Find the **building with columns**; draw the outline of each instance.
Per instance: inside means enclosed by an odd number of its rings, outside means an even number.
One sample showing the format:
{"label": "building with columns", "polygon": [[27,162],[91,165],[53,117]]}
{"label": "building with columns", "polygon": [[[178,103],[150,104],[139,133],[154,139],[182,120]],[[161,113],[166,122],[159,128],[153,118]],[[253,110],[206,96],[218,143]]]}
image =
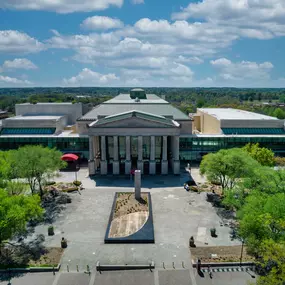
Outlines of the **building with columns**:
{"label": "building with columns", "polygon": [[139,169],[144,174],[166,174],[171,173],[176,174],[180,174],[179,143],[179,137],[183,134],[192,134],[192,120],[185,114],[174,107],[169,103],[163,99],[153,94],[145,94],[145,91],[141,89],[134,89],[128,94],[121,94],[114,98],[96,107],[77,121],[78,131],[82,134],[88,134],[89,138],[89,171],[91,175],[99,172],[103,175],[110,174],[128,174],[135,169]]}
{"label": "building with columns", "polygon": [[276,118],[255,113],[227,108],[198,108],[196,114],[186,115],[164,99],[153,94],[147,94],[141,89],[132,89],[129,94],[121,94],[89,110],[80,103],[55,103],[19,104],[15,106],[16,116],[0,120],[0,150],[16,149],[25,145],[41,145],[52,148],[56,148],[64,153],[74,153],[80,156],[81,161],[87,160],[90,175],[98,174],[107,175],[129,174],[132,170],[140,169],[143,174],[157,175],[176,174],[189,163],[200,162],[204,155],[224,149],[238,147],[242,147],[248,143],[257,143],[261,146],[271,149],[276,155],[281,157],[285,155],[285,136],[284,121]]}

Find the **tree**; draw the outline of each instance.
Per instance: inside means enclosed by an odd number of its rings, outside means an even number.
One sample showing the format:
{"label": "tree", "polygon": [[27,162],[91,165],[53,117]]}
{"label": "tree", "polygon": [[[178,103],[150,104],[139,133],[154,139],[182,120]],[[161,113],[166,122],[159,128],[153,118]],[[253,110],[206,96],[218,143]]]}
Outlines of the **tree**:
{"label": "tree", "polygon": [[253,191],[253,193],[246,198],[246,202],[242,209],[238,212],[238,216],[240,219],[240,225],[239,232],[242,237],[246,240],[248,248],[258,256],[259,249],[261,242],[265,240],[270,239],[274,240],[275,242],[284,241],[285,239],[284,233],[285,229],[285,193],[269,194],[263,194],[258,191]]}
{"label": "tree", "polygon": [[284,285],[285,277],[285,242],[281,242],[277,243],[270,239],[262,242],[259,253],[261,256],[261,260],[259,263],[260,267],[267,269],[265,275],[258,278],[257,285]]}
{"label": "tree", "polygon": [[278,109],[275,109],[274,113],[273,111],[273,116],[279,119],[285,119],[285,111],[280,108],[276,108]]}
{"label": "tree", "polygon": [[52,176],[55,172],[64,167],[66,163],[61,160],[62,153],[54,149],[51,149],[40,146],[24,146],[15,151],[13,158],[13,162],[15,165],[16,172],[20,177],[27,178],[31,190],[33,194],[36,193],[37,185],[39,188],[39,192],[41,197],[43,196],[43,192],[42,185],[46,176]]}
{"label": "tree", "polygon": [[7,193],[10,195],[17,195],[24,194],[28,187],[26,184],[16,181],[8,181],[6,184],[5,190],[9,192]]}
{"label": "tree", "polygon": [[21,195],[17,196],[10,196],[6,190],[0,189],[0,246],[6,240],[10,239],[16,234],[23,232],[26,228],[26,224],[29,220],[34,219],[40,219],[42,216],[43,210],[40,205],[40,199],[38,195],[30,196]]}
{"label": "tree", "polygon": [[200,165],[200,171],[203,176],[205,174],[210,181],[215,181],[220,182],[223,193],[226,188],[228,189],[232,189],[240,178],[244,178],[250,176],[254,168],[258,166],[258,163],[253,159],[244,151],[241,149],[230,149],[228,150],[221,150],[216,153],[211,153],[204,156]]}
{"label": "tree", "polygon": [[279,99],[280,103],[285,103],[285,94],[281,94],[283,95],[280,95]]}
{"label": "tree", "polygon": [[259,145],[258,143],[254,144],[250,144],[250,143],[246,145],[243,148],[248,154],[262,165],[265,166],[274,166],[274,155],[273,151],[266,148],[259,147]]}

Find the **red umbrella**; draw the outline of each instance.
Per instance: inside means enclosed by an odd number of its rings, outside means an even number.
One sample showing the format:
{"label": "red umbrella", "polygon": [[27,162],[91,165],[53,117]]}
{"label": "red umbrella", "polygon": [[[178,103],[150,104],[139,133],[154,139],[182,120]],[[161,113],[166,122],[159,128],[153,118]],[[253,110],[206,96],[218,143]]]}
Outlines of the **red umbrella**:
{"label": "red umbrella", "polygon": [[68,161],[74,161],[78,160],[79,157],[77,155],[69,153],[70,154],[64,154],[61,158],[61,160]]}
{"label": "red umbrella", "polygon": [[[78,160],[79,157],[77,155],[70,153],[68,154],[64,154],[61,158],[61,160],[66,161],[73,161],[73,162]],[[75,170],[75,179],[77,182],[77,173]]]}

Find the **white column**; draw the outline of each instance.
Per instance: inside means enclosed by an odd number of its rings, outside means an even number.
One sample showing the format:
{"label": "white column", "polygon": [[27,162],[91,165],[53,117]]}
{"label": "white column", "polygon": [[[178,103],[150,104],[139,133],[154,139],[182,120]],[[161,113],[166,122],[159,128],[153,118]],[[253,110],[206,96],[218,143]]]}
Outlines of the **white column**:
{"label": "white column", "polygon": [[167,151],[167,136],[163,136],[163,150],[162,154],[161,169],[161,174],[168,174],[168,168]]}
{"label": "white column", "polygon": [[155,136],[151,136],[151,140],[150,153],[149,172],[151,175],[155,175],[156,173],[156,169],[155,152]]}
{"label": "white column", "polygon": [[101,136],[101,158],[100,165],[101,173],[102,175],[106,175],[107,173],[107,169],[106,152],[106,138],[105,136]]}
{"label": "white column", "polygon": [[93,136],[89,136],[89,158],[88,165],[89,171],[89,175],[93,175],[95,174],[95,170],[94,153],[94,138]]}
{"label": "white column", "polygon": [[174,174],[178,175],[180,172],[180,168],[179,151],[179,136],[175,136],[173,139],[173,151],[174,149],[173,157],[174,161],[173,166],[173,170]]}
{"label": "white column", "polygon": [[118,136],[113,136],[113,144],[114,142],[113,149],[114,153],[113,164],[113,174],[119,174],[119,163],[118,158],[119,160],[118,149]]}
{"label": "white column", "polygon": [[138,136],[138,158],[137,167],[140,171],[141,169],[141,174],[143,174],[143,148],[142,150],[143,142],[143,138],[142,136]]}
{"label": "white column", "polygon": [[126,149],[126,153],[125,170],[125,174],[128,175],[130,174],[131,168],[131,154],[130,150],[131,146],[131,138],[130,136],[126,136],[126,144],[125,142]]}
{"label": "white column", "polygon": [[101,136],[101,160],[105,161],[106,159],[106,138],[105,136]]}

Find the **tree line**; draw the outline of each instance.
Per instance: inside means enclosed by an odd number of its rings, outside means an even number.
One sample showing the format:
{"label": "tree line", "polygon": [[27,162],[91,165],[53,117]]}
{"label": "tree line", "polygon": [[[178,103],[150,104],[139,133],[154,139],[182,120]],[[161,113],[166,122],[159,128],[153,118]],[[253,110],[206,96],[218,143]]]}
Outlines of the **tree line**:
{"label": "tree line", "polygon": [[[273,106],[263,106],[262,102],[276,102],[285,103],[285,89],[253,89],[231,88],[145,88],[145,91],[150,94],[155,94],[159,96],[164,95],[168,101],[185,113],[194,113],[197,108],[206,107],[228,107],[242,109],[252,111],[277,117],[281,119],[285,118],[285,109]],[[56,88],[5,88],[0,89],[0,109],[7,110],[14,114],[14,105],[19,103],[56,102],[80,102],[87,104],[97,105],[120,94],[129,93],[131,88],[88,87],[74,88]]]}

